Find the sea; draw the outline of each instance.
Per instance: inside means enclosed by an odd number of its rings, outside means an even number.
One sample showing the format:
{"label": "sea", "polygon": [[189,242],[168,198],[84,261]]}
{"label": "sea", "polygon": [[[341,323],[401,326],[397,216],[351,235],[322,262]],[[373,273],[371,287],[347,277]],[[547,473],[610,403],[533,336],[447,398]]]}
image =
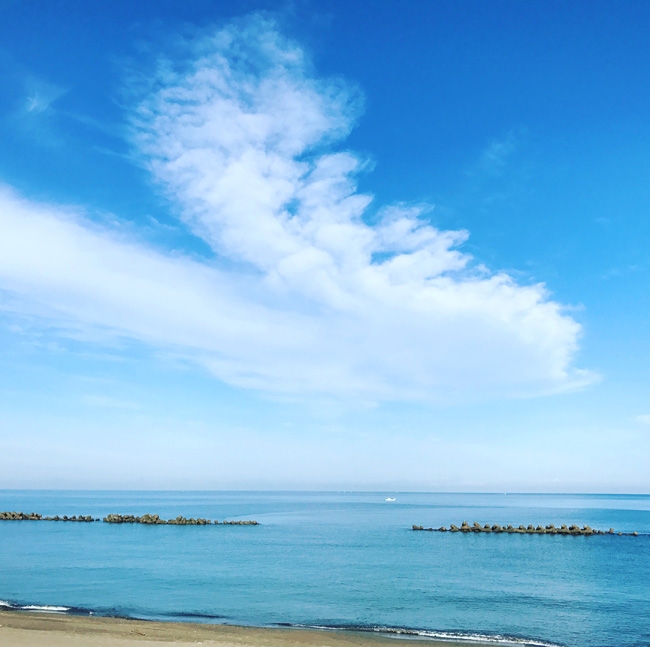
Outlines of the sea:
{"label": "sea", "polygon": [[[650,495],[405,493],[395,492],[266,492],[190,491],[182,492],[0,491],[0,511],[36,512],[45,515],[159,514],[162,518],[202,517],[214,520],[257,520],[260,525],[160,526],[20,521],[0,521],[0,607],[32,611],[255,626],[310,627],[380,633],[399,638],[432,639],[544,647],[649,647],[650,632]],[[440,527],[465,521],[505,525],[585,524],[598,529],[640,533],[636,536],[571,536],[414,532],[411,525]]]}

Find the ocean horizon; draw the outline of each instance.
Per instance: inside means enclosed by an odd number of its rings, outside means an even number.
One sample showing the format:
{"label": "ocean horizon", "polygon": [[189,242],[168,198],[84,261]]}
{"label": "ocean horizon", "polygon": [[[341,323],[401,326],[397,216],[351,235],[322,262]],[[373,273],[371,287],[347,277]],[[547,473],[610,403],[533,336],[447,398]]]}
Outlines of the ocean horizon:
{"label": "ocean horizon", "polygon": [[[255,626],[293,626],[378,632],[395,636],[570,647],[640,647],[650,645],[650,623],[646,615],[650,599],[650,494],[497,494],[390,492],[242,491],[99,491],[1,490],[0,510],[55,515],[159,514],[165,520],[179,515],[220,520],[257,520],[260,526],[150,526],[130,524],[0,521],[0,607],[25,610]],[[460,525],[463,521],[505,525],[575,524],[624,533],[639,532],[638,537],[612,535],[571,537],[540,535],[413,533],[412,524],[430,527]]]}

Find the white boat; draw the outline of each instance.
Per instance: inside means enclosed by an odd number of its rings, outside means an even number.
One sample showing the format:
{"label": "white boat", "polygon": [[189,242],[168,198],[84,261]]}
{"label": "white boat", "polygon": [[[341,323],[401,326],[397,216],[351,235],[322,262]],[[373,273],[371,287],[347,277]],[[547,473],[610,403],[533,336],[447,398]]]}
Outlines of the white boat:
{"label": "white boat", "polygon": [[396,501],[396,498],[392,497],[389,497],[384,500],[388,502],[392,502]]}

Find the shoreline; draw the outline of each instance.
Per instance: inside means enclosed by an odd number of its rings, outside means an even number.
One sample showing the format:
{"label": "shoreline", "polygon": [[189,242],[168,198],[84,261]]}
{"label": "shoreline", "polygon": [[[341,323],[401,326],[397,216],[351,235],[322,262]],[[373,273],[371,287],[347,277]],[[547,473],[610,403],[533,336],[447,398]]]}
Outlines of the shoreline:
{"label": "shoreline", "polygon": [[[438,639],[406,633],[392,635],[374,631],[359,631],[334,628],[283,627],[255,627],[194,622],[173,622],[101,616],[74,615],[63,613],[0,609],[0,647],[143,647],[143,643],[152,647],[172,643],[180,647],[201,644],[213,647],[380,647],[395,646],[396,639],[416,642],[423,647],[465,647],[472,645],[481,647],[494,646],[496,641]],[[518,645],[544,644],[533,640],[526,642],[522,640]],[[497,644],[503,645],[515,644],[504,639]]]}

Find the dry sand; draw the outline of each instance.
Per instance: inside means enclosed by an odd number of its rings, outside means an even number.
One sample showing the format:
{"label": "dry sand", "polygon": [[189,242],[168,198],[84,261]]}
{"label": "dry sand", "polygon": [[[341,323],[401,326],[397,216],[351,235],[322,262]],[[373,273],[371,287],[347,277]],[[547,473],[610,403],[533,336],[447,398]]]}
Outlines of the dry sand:
{"label": "dry sand", "polygon": [[[403,642],[385,636],[350,632],[306,630],[300,629],[263,628],[185,623],[152,622],[114,618],[86,617],[11,611],[0,611],[0,647],[169,647],[170,642],[179,647],[188,647],[198,645],[210,647],[400,647]],[[459,647],[457,643],[417,640],[417,647]],[[408,641],[412,647],[413,641]]]}

